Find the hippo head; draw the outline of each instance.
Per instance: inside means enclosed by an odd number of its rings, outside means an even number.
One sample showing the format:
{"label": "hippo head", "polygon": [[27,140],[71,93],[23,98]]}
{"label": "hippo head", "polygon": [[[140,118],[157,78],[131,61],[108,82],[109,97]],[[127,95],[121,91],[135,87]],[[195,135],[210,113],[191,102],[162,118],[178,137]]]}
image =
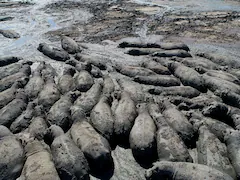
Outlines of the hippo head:
{"label": "hippo head", "polygon": [[173,73],[176,69],[178,65],[176,62],[172,62],[168,64],[168,67],[169,71]]}
{"label": "hippo head", "polygon": [[76,72],[75,68],[70,67],[65,69],[64,68],[63,74],[68,74],[72,76],[74,76],[74,75]]}
{"label": "hippo head", "polygon": [[0,125],[0,139],[6,136],[8,136],[13,135],[10,130],[6,127],[2,125]]}
{"label": "hippo head", "polygon": [[55,125],[51,125],[46,131],[44,137],[44,141],[49,145],[51,145],[54,139],[64,134],[64,133],[63,129],[59,126]]}
{"label": "hippo head", "polygon": [[32,138],[28,139],[28,143],[27,141],[26,144],[24,147],[25,153],[26,151],[26,156],[28,157],[34,154],[39,152],[44,151],[46,150],[42,143],[39,141],[35,139],[30,139]]}
{"label": "hippo head", "polygon": [[45,44],[46,43],[40,43],[37,49],[41,52],[42,52],[42,49]]}

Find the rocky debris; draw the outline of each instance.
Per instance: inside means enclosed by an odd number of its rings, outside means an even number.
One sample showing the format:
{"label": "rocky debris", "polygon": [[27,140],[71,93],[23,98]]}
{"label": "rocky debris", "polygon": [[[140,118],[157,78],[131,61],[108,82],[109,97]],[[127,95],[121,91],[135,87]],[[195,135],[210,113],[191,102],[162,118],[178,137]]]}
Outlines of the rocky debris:
{"label": "rocky debris", "polygon": [[144,175],[145,171],[145,169],[138,164],[132,155],[132,153],[131,149],[128,149],[117,146],[112,152],[112,154],[114,162],[114,173],[111,179],[117,179],[122,180],[127,179],[130,177],[137,179],[145,179]]}

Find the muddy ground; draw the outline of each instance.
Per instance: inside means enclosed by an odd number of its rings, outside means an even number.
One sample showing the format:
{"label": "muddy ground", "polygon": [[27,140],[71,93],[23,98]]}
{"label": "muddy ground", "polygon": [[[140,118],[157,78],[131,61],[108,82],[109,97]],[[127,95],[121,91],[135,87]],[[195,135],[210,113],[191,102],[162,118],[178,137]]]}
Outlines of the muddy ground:
{"label": "muddy ground", "polygon": [[[44,42],[60,47],[60,41],[62,34],[71,37],[81,45],[87,47],[83,53],[110,62],[115,62],[129,64],[138,64],[147,59],[144,57],[137,57],[126,55],[123,49],[117,48],[118,42],[124,38],[137,37],[144,42],[147,41],[164,41],[185,42],[190,48],[192,54],[203,52],[211,52],[240,62],[240,1],[225,1],[215,0],[210,2],[206,0],[202,0],[197,2],[184,0],[163,1],[159,0],[145,1],[137,0],[128,1],[124,0],[106,1],[83,0],[69,1],[46,1],[36,2],[32,1],[22,2],[12,1],[4,2],[0,0],[0,19],[4,17],[11,17],[0,21],[0,29],[13,30],[19,33],[21,37],[17,39],[9,39],[0,35],[0,56],[8,56],[15,55],[34,62],[41,61],[49,62],[53,67],[57,69],[60,75],[65,64],[54,61],[45,56],[37,50],[38,44]],[[131,150],[118,147],[113,152],[115,171],[112,179],[144,179],[144,171],[142,167],[135,162],[131,154]]]}
{"label": "muddy ground", "polygon": [[131,36],[144,38],[148,35],[154,34],[161,35],[163,40],[176,40],[195,45],[201,44],[214,45],[217,47],[225,47],[235,49],[239,47],[240,31],[240,8],[239,1],[221,1],[215,0],[214,2],[202,1],[198,2],[190,1],[111,1],[51,1],[46,1],[38,2],[30,1],[31,4],[26,3],[22,4],[15,3],[7,6],[7,3],[1,3],[1,7],[0,17],[10,16],[14,18],[7,21],[0,21],[1,29],[10,29],[15,30],[21,34],[21,38],[14,40],[10,40],[0,36],[1,40],[1,48],[0,55],[19,54],[26,54],[25,51],[36,54],[35,49],[40,41],[56,43],[59,39],[61,35],[67,35],[72,37],[79,42],[94,43],[99,43],[106,39],[114,41]]}

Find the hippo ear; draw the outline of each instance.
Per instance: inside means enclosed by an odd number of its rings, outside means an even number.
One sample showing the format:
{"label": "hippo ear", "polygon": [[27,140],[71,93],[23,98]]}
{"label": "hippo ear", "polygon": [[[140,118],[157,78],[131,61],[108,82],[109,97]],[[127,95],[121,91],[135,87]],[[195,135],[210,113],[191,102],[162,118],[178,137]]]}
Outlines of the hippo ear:
{"label": "hippo ear", "polygon": [[46,144],[51,145],[53,141],[53,138],[52,133],[50,128],[48,128],[44,133],[44,141]]}
{"label": "hippo ear", "polygon": [[23,134],[20,133],[18,137],[19,140],[23,147],[25,147],[27,144],[28,143],[33,141],[34,139],[34,137],[29,134],[31,133],[21,133]]}
{"label": "hippo ear", "polygon": [[117,69],[114,68],[114,65],[107,63],[106,66],[106,70],[108,73],[113,72]]}
{"label": "hippo ear", "polygon": [[141,106],[141,104],[137,104],[136,107],[138,110]]}
{"label": "hippo ear", "polygon": [[173,64],[174,63],[168,63],[168,66],[167,66],[170,72],[173,72],[174,71]]}
{"label": "hippo ear", "polygon": [[69,74],[70,72],[71,76],[75,76],[74,75],[76,72],[75,68],[69,68]]}
{"label": "hippo ear", "polygon": [[61,41],[65,38],[68,37],[63,34],[60,35]]}
{"label": "hippo ear", "polygon": [[22,145],[23,146],[27,144],[25,142],[24,139],[19,138],[19,140]]}
{"label": "hippo ear", "polygon": [[122,68],[123,67],[119,64],[116,63],[112,65],[112,68],[116,70],[118,73]]}
{"label": "hippo ear", "polygon": [[72,100],[73,98],[74,102],[78,97],[79,96],[77,92],[72,92],[70,94]]}
{"label": "hippo ear", "polygon": [[32,65],[34,63],[32,61],[28,60],[27,60],[22,63],[23,65],[27,64],[28,65]]}
{"label": "hippo ear", "polygon": [[64,63],[71,65],[72,66],[76,66],[76,62],[75,62],[71,59],[68,60]]}
{"label": "hippo ear", "polygon": [[42,51],[42,47],[45,45],[42,43],[40,43],[37,49],[41,52]]}
{"label": "hippo ear", "polygon": [[72,177],[72,176],[69,172],[64,170],[65,169],[60,169],[59,171],[59,175],[60,175],[62,179],[71,179]]}
{"label": "hippo ear", "polygon": [[141,67],[146,67],[147,62],[146,64],[146,62],[143,62],[141,63],[140,64]]}
{"label": "hippo ear", "polygon": [[121,98],[121,92],[122,94],[121,90],[117,90],[113,92],[113,96],[115,99],[120,100]]}
{"label": "hippo ear", "polygon": [[165,110],[166,108],[164,105],[164,101],[163,100],[159,102],[159,108],[161,112]]}
{"label": "hippo ear", "polygon": [[15,85],[12,85],[18,89],[19,88],[23,88],[23,84],[22,81],[18,80],[13,84]]}

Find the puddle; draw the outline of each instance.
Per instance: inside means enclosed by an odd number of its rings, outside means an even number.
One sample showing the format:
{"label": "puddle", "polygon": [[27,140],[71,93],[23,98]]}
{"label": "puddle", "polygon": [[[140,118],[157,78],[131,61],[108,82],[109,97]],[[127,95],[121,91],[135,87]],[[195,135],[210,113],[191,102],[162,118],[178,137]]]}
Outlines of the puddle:
{"label": "puddle", "polygon": [[30,36],[25,36],[21,37],[12,43],[12,46],[15,47],[20,46],[24,44],[28,41],[32,39]]}
{"label": "puddle", "polygon": [[53,19],[52,18],[48,18],[47,21],[50,25],[51,30],[52,28],[56,28],[57,26],[57,25]]}
{"label": "puddle", "polygon": [[[80,9],[76,7],[70,11],[62,11],[56,14],[52,9],[50,12],[46,12],[45,6],[50,3],[57,2],[60,0],[40,0],[42,1],[34,0],[29,0],[30,4],[27,6],[10,7],[0,7],[0,12],[8,15],[15,18],[10,21],[4,21],[0,22],[0,29],[9,30],[13,30],[19,33],[21,37],[16,40],[5,38],[0,36],[1,46],[0,51],[0,55],[16,55],[26,57],[33,53],[37,51],[38,44],[42,42],[51,43],[49,39],[44,34],[50,31],[55,30],[72,25],[75,21],[79,23],[83,22],[83,24],[90,18],[92,17],[90,13],[84,9]],[[15,2],[25,2],[26,1],[12,0]]]}

